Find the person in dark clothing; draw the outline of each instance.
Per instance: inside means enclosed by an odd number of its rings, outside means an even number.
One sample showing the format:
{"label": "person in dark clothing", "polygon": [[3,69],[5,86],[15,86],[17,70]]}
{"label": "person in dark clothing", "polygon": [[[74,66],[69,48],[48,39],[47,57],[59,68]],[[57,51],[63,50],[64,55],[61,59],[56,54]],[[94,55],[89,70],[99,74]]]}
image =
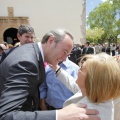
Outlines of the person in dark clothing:
{"label": "person in dark clothing", "polygon": [[105,45],[103,45],[102,50],[102,52],[104,52],[110,55],[110,48],[105,42]]}
{"label": "person in dark clothing", "polygon": [[82,52],[83,55],[88,54],[94,54],[94,49],[90,46],[90,42],[88,40],[85,44],[85,45]]}
{"label": "person in dark clothing", "polygon": [[71,61],[78,65],[79,59],[80,61],[81,54],[81,50],[80,46],[75,46],[72,50],[72,51],[69,58]]}

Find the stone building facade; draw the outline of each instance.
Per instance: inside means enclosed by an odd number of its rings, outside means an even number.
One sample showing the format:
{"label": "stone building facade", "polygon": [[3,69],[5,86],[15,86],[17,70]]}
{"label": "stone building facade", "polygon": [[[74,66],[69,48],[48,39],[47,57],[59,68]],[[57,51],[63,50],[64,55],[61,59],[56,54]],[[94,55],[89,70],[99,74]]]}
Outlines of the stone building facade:
{"label": "stone building facade", "polygon": [[[3,39],[8,42],[14,44],[17,40],[16,35],[16,31],[20,24],[30,24],[34,29],[36,38],[38,38],[38,40],[41,40],[44,35],[47,32],[52,29],[59,28],[64,28],[70,31],[74,37],[74,43],[77,44],[84,44],[86,39],[86,0],[40,0],[22,0],[18,1],[14,0],[0,0],[0,43]],[[10,36],[15,36],[15,37],[10,38],[12,37]],[[8,10],[7,12],[7,8],[9,6]],[[14,35],[12,34],[15,33]],[[14,11],[13,9],[14,7]]]}
{"label": "stone building facade", "polygon": [[15,17],[14,14],[14,8],[12,7],[8,7],[8,16],[3,16],[5,17],[1,16],[0,17],[0,42],[6,41],[7,42],[10,44],[14,44],[13,45],[17,42],[19,42],[17,38],[17,31],[18,27],[22,24],[29,24],[29,17],[21,17],[23,16],[19,17]]}

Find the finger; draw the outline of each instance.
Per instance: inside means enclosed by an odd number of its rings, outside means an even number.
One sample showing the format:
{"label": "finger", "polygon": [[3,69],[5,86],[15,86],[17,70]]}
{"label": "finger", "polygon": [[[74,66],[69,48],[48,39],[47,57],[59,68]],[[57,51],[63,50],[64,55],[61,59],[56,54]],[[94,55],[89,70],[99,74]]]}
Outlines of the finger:
{"label": "finger", "polygon": [[83,119],[84,117],[84,120],[101,120],[99,116],[95,115],[92,115],[80,114],[80,119]]}
{"label": "finger", "polygon": [[85,104],[79,104],[81,103],[75,105],[79,106],[78,107],[82,108],[86,108],[88,106]]}
{"label": "finger", "polygon": [[81,108],[85,108],[85,113],[88,115],[98,115],[99,113],[99,111],[95,109],[87,109],[86,110],[87,106],[86,104],[76,104],[77,106]]}
{"label": "finger", "polygon": [[53,65],[48,63],[48,64],[51,68]]}
{"label": "finger", "polygon": [[89,115],[98,115],[99,113],[99,111],[94,109],[86,109],[86,114]]}
{"label": "finger", "polygon": [[99,116],[91,115],[89,115],[87,120],[101,120]]}

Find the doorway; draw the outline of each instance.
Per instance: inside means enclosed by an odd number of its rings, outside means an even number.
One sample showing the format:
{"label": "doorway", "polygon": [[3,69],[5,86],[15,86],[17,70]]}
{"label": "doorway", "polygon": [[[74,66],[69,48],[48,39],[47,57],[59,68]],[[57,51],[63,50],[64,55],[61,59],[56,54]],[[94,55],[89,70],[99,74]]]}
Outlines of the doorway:
{"label": "doorway", "polygon": [[17,33],[18,29],[14,28],[9,28],[6,30],[5,31],[3,35],[4,41],[8,43],[8,44],[12,44],[14,47],[15,43],[19,42],[18,38],[17,37]]}

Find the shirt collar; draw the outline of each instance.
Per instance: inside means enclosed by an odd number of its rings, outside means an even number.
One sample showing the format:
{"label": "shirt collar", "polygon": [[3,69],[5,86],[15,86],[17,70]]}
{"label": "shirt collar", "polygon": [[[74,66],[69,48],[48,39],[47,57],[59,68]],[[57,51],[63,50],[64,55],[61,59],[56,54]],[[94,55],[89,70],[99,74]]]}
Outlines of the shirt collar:
{"label": "shirt collar", "polygon": [[44,62],[44,56],[42,47],[41,42],[38,42],[38,46],[40,50],[40,51]]}

